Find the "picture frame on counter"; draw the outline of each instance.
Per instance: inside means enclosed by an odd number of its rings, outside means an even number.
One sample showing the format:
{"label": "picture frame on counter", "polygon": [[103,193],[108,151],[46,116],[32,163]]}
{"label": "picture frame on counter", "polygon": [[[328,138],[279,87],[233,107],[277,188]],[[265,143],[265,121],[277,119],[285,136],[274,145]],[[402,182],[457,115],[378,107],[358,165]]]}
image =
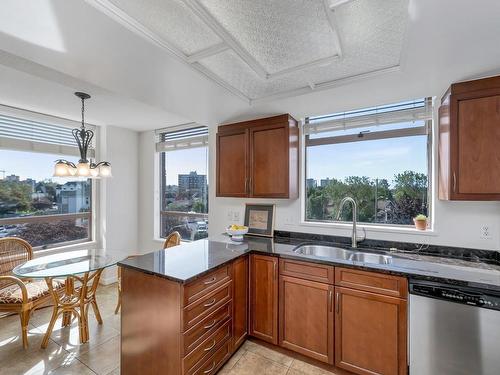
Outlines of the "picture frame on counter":
{"label": "picture frame on counter", "polygon": [[268,237],[273,237],[274,232],[274,228],[275,204],[251,204],[247,203],[245,207],[244,225],[248,227],[248,235],[252,235]]}

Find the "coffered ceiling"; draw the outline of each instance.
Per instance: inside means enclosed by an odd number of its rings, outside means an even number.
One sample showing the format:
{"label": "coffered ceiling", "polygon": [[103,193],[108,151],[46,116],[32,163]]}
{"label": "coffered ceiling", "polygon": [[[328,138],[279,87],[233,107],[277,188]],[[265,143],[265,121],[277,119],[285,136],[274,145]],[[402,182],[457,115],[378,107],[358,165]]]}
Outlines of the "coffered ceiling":
{"label": "coffered ceiling", "polygon": [[295,95],[328,88],[347,82],[398,69],[408,20],[408,0],[230,0],[86,0],[91,4],[130,29],[165,49],[186,63],[246,101],[253,102]]}

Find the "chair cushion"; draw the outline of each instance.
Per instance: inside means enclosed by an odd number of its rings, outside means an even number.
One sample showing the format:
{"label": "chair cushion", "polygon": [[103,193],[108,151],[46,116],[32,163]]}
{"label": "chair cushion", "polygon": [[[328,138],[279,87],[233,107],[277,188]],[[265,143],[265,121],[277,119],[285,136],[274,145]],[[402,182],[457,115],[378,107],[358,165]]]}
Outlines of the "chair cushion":
{"label": "chair cushion", "polygon": [[[47,284],[44,280],[34,280],[26,283],[25,284],[28,296],[28,301],[23,301],[21,288],[18,284],[14,284],[4,288],[0,290],[0,304],[13,304],[26,302],[30,302],[50,294]],[[53,280],[53,287],[58,290],[64,286],[64,281],[57,280]]]}

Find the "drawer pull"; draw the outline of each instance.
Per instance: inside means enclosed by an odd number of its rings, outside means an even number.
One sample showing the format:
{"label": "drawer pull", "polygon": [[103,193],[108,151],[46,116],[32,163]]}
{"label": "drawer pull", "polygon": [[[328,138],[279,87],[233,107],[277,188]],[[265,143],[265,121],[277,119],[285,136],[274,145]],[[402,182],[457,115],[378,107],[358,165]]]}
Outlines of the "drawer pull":
{"label": "drawer pull", "polygon": [[336,313],[338,314],[340,311],[340,295],[338,291],[336,294]]}
{"label": "drawer pull", "polygon": [[215,283],[217,281],[217,277],[213,276],[215,277],[213,277],[209,280],[208,281],[204,281],[204,285],[209,285]]}
{"label": "drawer pull", "polygon": [[212,323],[206,326],[204,326],[204,329],[209,329],[213,327],[217,322],[217,321],[215,318]]}
{"label": "drawer pull", "polygon": [[211,368],[203,372],[204,374],[208,374],[212,372],[214,370],[215,366],[215,361],[213,361]]}
{"label": "drawer pull", "polygon": [[205,304],[204,303],[204,307],[209,307],[215,304],[216,302],[216,298],[213,298],[211,301]]}
{"label": "drawer pull", "polygon": [[214,348],[216,344],[216,340],[214,338],[213,341],[212,345],[204,349],[205,352],[209,351]]}

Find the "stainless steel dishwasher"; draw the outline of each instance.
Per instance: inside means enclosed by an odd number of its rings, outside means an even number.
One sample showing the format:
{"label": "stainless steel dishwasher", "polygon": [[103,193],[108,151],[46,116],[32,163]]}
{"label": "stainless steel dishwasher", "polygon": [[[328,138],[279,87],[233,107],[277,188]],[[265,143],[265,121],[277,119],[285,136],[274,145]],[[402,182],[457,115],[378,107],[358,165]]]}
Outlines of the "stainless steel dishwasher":
{"label": "stainless steel dishwasher", "polygon": [[409,335],[410,375],[500,375],[500,293],[487,291],[481,289],[417,280],[410,280],[410,324]]}

